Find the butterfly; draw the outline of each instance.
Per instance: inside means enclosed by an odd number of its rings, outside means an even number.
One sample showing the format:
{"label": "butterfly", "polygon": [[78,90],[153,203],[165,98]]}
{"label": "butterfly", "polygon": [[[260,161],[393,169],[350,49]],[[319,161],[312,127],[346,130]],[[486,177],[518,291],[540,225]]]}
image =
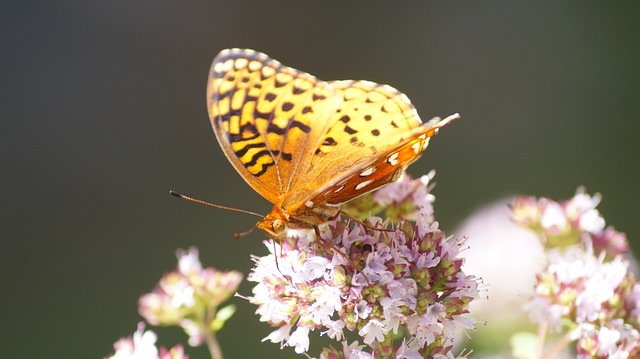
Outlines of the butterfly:
{"label": "butterfly", "polygon": [[389,86],[367,81],[322,81],[307,73],[286,66],[262,53],[247,49],[227,49],[220,52],[213,61],[209,74],[207,90],[207,107],[215,135],[227,158],[246,182],[257,192],[274,205],[273,210],[255,225],[273,239],[284,239],[288,229],[312,229],[340,215],[340,205],[397,179],[407,166],[419,158],[432,136],[437,135],[438,129],[460,116],[455,114],[443,120],[436,118],[423,124],[415,109],[406,95]]}

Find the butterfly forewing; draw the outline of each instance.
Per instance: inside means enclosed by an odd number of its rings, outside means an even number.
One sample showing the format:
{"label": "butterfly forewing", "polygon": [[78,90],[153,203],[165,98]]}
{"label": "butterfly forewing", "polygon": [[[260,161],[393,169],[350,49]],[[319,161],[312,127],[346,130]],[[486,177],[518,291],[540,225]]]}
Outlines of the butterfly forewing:
{"label": "butterfly forewing", "polygon": [[335,110],[335,94],[330,86],[310,75],[285,66],[261,53],[252,50],[232,49],[222,51],[213,61],[208,81],[207,98],[209,113],[216,136],[228,159],[251,187],[272,203],[278,203],[290,190],[291,185],[310,163],[310,154],[314,151],[331,115]]}

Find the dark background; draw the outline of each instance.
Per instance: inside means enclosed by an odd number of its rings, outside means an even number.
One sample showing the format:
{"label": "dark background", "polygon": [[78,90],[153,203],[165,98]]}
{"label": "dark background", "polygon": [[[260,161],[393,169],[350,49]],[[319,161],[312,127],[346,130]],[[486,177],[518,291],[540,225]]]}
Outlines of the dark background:
{"label": "dark background", "polygon": [[[288,65],[311,73],[322,79],[364,79],[390,84],[409,95],[423,119],[460,112],[464,118],[444,129],[421,160],[409,169],[415,176],[437,168],[436,213],[444,229],[451,229],[481,204],[516,193],[570,198],[579,184],[605,195],[600,208],[608,222],[626,233],[636,249],[640,230],[637,212],[640,144],[637,138],[640,115],[640,6],[636,3],[584,2],[515,4],[511,0],[477,3],[293,1],[94,1],[66,0],[58,1],[15,1],[4,4],[0,24],[3,39],[2,62],[2,209],[0,335],[2,357],[98,358],[110,354],[114,340],[132,334],[138,321],[136,298],[152,289],[162,273],[175,267],[174,249],[197,245],[204,265],[249,272],[249,254],[264,254],[261,232],[236,241],[231,234],[251,228],[256,218],[191,204],[169,196],[169,188],[219,203],[266,213],[271,206],[248,187],[230,166],[214,138],[205,109],[205,85],[211,59],[224,47],[247,47],[262,51]],[[235,297],[239,312],[219,335],[227,358],[266,357],[294,357],[292,349],[279,350],[277,345],[259,342],[271,329],[257,322],[253,306]],[[160,344],[169,346],[187,339],[176,329],[158,330]],[[193,358],[206,358],[206,350],[188,348]],[[239,292],[249,295],[251,286],[245,283]]]}

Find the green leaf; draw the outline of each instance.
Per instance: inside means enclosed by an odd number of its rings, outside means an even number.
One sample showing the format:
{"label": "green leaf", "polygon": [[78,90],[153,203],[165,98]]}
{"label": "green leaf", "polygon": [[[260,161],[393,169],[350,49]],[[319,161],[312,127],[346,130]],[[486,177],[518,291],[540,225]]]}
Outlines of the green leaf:
{"label": "green leaf", "polygon": [[210,326],[213,333],[217,332],[221,330],[227,320],[231,318],[237,309],[235,305],[227,305],[227,306],[220,308],[217,312],[215,317]]}
{"label": "green leaf", "polygon": [[528,332],[519,332],[512,335],[510,339],[510,343],[512,348],[512,354],[515,358],[522,359],[535,359],[538,348],[537,347],[537,343],[538,339],[536,335],[532,333]]}

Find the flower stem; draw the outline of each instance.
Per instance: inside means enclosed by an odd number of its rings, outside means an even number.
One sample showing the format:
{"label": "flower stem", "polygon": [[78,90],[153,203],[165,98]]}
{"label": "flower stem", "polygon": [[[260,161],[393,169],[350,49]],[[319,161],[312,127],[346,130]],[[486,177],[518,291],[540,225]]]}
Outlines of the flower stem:
{"label": "flower stem", "polygon": [[206,329],[204,331],[205,335],[204,337],[209,351],[212,359],[224,359],[224,357],[219,343],[216,337],[215,332],[212,328],[211,325],[216,316],[217,308],[213,308],[206,311],[205,317],[203,321]]}
{"label": "flower stem", "polygon": [[205,340],[210,353],[211,353],[211,358],[214,359],[224,359],[219,343],[214,333],[207,333],[206,337],[205,335]]}
{"label": "flower stem", "polygon": [[570,341],[570,333],[567,333],[557,342],[554,345],[542,358],[543,359],[550,359],[552,358],[562,350]]}
{"label": "flower stem", "polygon": [[538,330],[537,337],[537,355],[538,359],[543,357],[544,349],[544,345],[548,324],[546,320],[545,320],[540,323]]}

